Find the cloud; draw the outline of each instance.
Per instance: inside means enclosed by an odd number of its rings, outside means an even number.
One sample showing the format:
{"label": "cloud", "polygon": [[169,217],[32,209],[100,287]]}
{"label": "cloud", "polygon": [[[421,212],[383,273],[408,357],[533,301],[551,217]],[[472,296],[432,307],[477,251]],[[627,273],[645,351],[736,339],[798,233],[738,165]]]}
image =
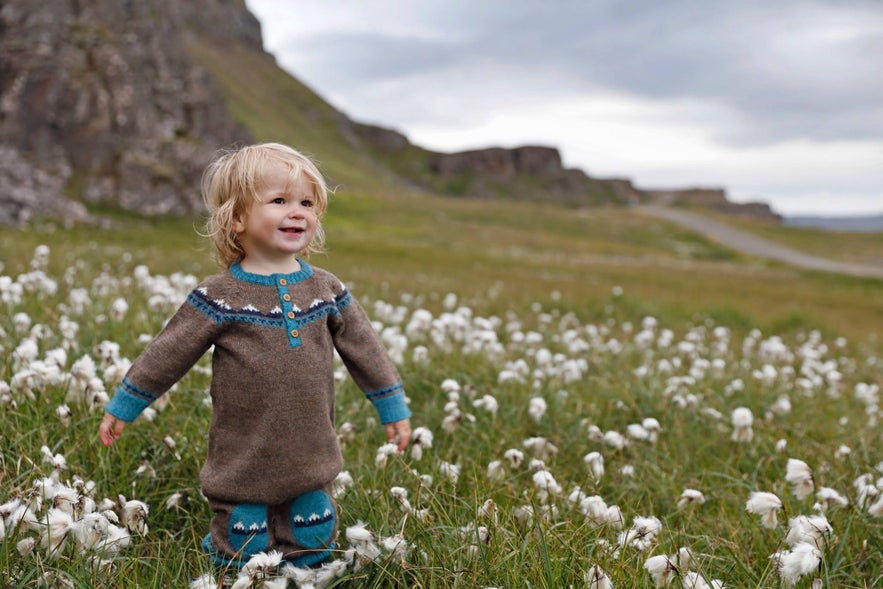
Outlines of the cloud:
{"label": "cloud", "polygon": [[312,71],[311,77],[323,80],[323,85],[334,87],[368,86],[407,78],[416,73],[443,70],[460,65],[449,43],[416,37],[402,36],[357,31],[342,34],[320,33],[290,40],[280,48],[290,61]]}
{"label": "cloud", "polygon": [[[356,9],[365,19],[335,29],[293,36],[280,46],[289,66],[335,96],[350,91],[394,98],[430,100],[443,89],[462,104],[447,107],[469,118],[506,105],[495,100],[515,100],[552,93],[616,92],[644,99],[705,101],[737,114],[714,132],[716,140],[732,144],[765,144],[797,138],[829,140],[883,136],[883,109],[878,98],[883,94],[883,11],[869,3],[804,0],[707,2],[703,0],[682,0],[671,2],[606,0],[591,2],[428,2],[393,8],[389,2],[373,2]],[[485,89],[489,100],[461,94],[464,79]],[[352,2],[325,2],[327,10],[354,10]]]}

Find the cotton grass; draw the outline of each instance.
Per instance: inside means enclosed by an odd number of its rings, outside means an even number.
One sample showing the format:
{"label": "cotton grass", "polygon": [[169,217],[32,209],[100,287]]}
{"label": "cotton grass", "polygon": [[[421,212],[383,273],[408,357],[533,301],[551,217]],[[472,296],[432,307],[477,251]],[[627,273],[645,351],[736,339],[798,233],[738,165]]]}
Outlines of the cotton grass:
{"label": "cotton grass", "polygon": [[[375,418],[340,364],[335,365],[337,434],[344,452],[344,469],[333,483],[333,495],[340,503],[341,531],[332,561],[318,569],[297,569],[268,552],[230,579],[241,586],[316,587],[353,583],[370,587],[431,585],[520,586],[527,580],[551,586],[626,587],[641,582],[677,587],[808,586],[816,580],[857,584],[862,576],[883,574],[872,561],[855,569],[883,516],[879,422],[879,350],[832,340],[818,332],[778,334],[727,326],[699,315],[687,325],[669,325],[664,317],[637,315],[625,293],[610,301],[610,309],[594,315],[543,303],[524,311],[456,294],[400,294],[395,300],[363,299],[376,328],[401,368],[415,420],[412,446],[402,454],[385,446]],[[0,499],[0,559],[12,585],[40,565],[54,571],[41,582],[66,583],[88,566],[97,586],[151,586],[149,567],[165,586],[217,586],[197,545],[207,519],[197,480],[209,410],[206,385],[212,367],[206,358],[132,430],[130,458],[104,452],[94,446],[93,425],[134,357],[197,282],[190,275],[159,276],[146,267],[50,275],[43,250],[34,266],[0,279],[0,303],[9,311],[0,323],[0,346],[9,359],[0,376],[0,415],[8,425],[0,467],[11,488]]]}

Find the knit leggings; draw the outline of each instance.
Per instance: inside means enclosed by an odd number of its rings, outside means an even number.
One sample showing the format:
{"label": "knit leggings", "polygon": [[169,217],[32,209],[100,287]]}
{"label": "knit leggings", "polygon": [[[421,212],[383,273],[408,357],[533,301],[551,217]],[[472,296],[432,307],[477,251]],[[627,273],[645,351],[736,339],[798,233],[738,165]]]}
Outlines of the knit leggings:
{"label": "knit leggings", "polygon": [[250,504],[237,504],[209,498],[210,507],[214,515],[210,524],[210,532],[203,540],[203,548],[221,565],[241,566],[257,553],[273,550],[281,552],[288,563],[303,567],[316,565],[330,558],[338,528],[338,522],[335,503],[331,497],[330,488],[311,491],[278,505]]}

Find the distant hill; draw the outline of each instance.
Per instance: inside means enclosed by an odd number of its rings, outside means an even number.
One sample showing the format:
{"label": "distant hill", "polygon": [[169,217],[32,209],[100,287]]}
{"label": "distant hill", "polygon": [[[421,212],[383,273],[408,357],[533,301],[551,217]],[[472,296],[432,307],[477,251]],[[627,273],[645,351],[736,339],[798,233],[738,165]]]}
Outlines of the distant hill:
{"label": "distant hill", "polygon": [[804,227],[821,229],[831,231],[854,232],[883,232],[883,214],[878,215],[862,216],[827,217],[821,216],[793,216],[784,218],[784,225],[794,227]]}

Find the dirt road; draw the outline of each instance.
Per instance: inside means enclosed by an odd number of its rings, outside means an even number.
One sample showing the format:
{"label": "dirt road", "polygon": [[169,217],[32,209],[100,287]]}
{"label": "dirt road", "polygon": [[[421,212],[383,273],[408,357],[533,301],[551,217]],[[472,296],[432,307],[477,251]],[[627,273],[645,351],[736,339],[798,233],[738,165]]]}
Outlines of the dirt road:
{"label": "dirt road", "polygon": [[711,240],[749,255],[773,259],[792,265],[804,268],[863,277],[883,278],[883,267],[842,262],[810,255],[801,252],[688,211],[667,207],[648,205],[642,205],[636,210],[644,214],[673,222],[699,233]]}

